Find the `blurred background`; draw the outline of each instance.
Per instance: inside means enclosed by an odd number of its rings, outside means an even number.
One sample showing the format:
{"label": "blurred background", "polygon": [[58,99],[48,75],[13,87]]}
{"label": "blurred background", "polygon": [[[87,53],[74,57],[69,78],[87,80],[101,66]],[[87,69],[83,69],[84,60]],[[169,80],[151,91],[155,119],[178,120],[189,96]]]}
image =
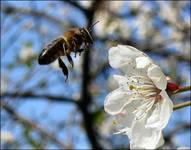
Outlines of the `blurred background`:
{"label": "blurred background", "polygon": [[[112,120],[104,111],[103,106],[104,100],[106,95],[117,87],[117,86],[111,75],[121,73],[109,67],[108,60],[108,49],[112,46],[119,44],[124,44],[133,46],[147,53],[155,62],[161,66],[166,75],[170,77],[172,81],[183,86],[190,85],[190,1],[74,1],[69,0],[65,1],[1,1],[1,148],[16,148],[20,149],[31,148],[63,148],[80,149],[101,148],[99,149],[112,148],[129,149],[129,141],[127,137],[122,135],[113,135],[114,130]],[[75,57],[72,55],[74,62],[74,69],[65,58],[65,61],[69,69],[69,79],[65,84],[63,75],[56,62],[46,66],[42,66],[38,65],[37,58],[43,47],[72,27],[87,27],[99,20],[100,21],[94,28],[93,33],[94,43],[91,48],[80,56]],[[162,148],[175,148],[181,146],[191,147],[190,140],[190,106],[174,112],[169,122],[168,126],[164,130],[165,144]],[[190,100],[190,92],[171,97],[174,103],[179,103],[185,101]]]}

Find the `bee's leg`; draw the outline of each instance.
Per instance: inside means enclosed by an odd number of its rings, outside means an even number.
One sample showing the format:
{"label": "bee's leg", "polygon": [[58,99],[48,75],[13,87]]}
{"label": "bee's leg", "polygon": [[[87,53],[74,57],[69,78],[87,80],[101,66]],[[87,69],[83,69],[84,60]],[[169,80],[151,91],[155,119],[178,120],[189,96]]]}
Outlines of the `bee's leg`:
{"label": "bee's leg", "polygon": [[72,66],[73,68],[74,64],[72,58],[70,55],[71,54],[66,53],[67,58],[69,62]]}
{"label": "bee's leg", "polygon": [[67,81],[68,77],[68,70],[66,66],[63,61],[62,61],[60,57],[58,58],[59,66],[62,70],[63,74],[66,76],[65,83]]}
{"label": "bee's leg", "polygon": [[77,51],[76,52],[77,46],[77,40],[74,36],[73,41],[75,53],[75,57],[76,57]]}
{"label": "bee's leg", "polygon": [[64,55],[67,56],[68,61],[69,61],[72,66],[72,68],[74,64],[72,58],[71,57],[66,51],[65,42],[63,45]]}

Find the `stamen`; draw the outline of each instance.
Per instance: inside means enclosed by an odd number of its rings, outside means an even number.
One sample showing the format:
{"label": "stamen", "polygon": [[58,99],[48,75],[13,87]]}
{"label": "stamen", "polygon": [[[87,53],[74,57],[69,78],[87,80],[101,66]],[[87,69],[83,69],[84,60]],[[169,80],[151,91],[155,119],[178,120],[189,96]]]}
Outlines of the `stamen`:
{"label": "stamen", "polygon": [[156,88],[152,85],[145,84],[140,87],[141,90],[145,90],[150,89],[148,90],[153,89],[154,89]]}
{"label": "stamen", "polygon": [[146,102],[146,103],[139,107],[134,111],[132,112],[135,113],[136,113],[136,120],[139,120],[143,118],[151,108],[153,105],[155,101],[154,101],[150,99],[150,101]]}

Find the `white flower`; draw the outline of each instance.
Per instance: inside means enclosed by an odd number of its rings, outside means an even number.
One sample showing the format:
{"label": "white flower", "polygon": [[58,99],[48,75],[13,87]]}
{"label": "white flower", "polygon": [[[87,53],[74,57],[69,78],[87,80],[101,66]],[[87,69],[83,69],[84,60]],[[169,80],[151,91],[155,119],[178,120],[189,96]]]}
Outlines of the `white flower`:
{"label": "white flower", "polygon": [[108,94],[105,100],[104,105],[105,111],[110,114],[115,116],[118,119],[116,120],[119,130],[117,133],[122,133],[127,135],[130,139],[130,148],[153,149],[160,147],[164,143],[162,134],[162,130],[167,124],[173,110],[173,104],[170,99],[165,90],[167,85],[167,81],[165,76],[158,65],[157,65],[144,53],[131,46],[119,45],[116,47],[112,47],[109,51],[109,62],[112,67],[120,69],[124,74],[124,76],[118,75],[114,75],[114,79],[118,82],[119,88],[115,90]]}

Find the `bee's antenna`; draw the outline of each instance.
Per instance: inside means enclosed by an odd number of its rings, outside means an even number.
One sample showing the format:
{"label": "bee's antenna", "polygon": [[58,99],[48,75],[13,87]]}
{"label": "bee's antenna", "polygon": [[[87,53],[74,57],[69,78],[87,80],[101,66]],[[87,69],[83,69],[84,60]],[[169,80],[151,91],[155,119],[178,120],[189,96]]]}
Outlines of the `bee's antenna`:
{"label": "bee's antenna", "polygon": [[94,26],[100,21],[97,21],[91,25],[88,29],[90,32],[92,30],[93,26]]}

